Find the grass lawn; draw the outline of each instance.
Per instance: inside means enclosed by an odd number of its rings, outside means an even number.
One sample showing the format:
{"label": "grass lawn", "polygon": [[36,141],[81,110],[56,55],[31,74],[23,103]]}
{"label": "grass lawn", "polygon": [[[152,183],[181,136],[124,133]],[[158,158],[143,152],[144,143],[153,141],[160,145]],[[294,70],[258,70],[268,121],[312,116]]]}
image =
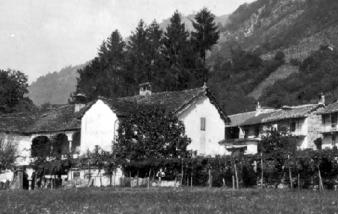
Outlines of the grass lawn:
{"label": "grass lawn", "polygon": [[299,192],[295,191],[265,190],[244,190],[234,191],[219,189],[196,188],[192,189],[133,189],[95,188],[85,188],[83,189],[58,190],[18,191],[0,191],[0,213],[96,213],[184,213],[246,213],[330,213],[338,213],[338,192],[328,191],[322,193],[310,191],[303,191]]}

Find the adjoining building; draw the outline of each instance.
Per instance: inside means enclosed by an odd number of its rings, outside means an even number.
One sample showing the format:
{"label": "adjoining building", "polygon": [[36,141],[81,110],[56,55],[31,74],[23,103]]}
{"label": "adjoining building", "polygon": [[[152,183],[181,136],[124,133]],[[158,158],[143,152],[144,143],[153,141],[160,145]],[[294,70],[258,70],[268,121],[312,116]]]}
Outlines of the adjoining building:
{"label": "adjoining building", "polygon": [[[124,117],[134,108],[136,104],[140,105],[145,104],[162,105],[169,111],[176,114],[179,119],[184,123],[186,134],[191,139],[191,143],[188,147],[189,150],[195,151],[201,155],[224,155],[226,151],[224,147],[217,143],[224,138],[225,125],[229,122],[229,118],[224,114],[214,98],[211,94],[206,86],[198,88],[180,91],[176,91],[152,93],[150,83],[141,84],[139,95],[135,96],[116,99],[99,98],[93,102],[85,104],[83,101],[76,104],[70,104],[55,106],[40,112],[33,114],[18,113],[16,114],[6,114],[0,115],[0,140],[7,142],[16,144],[20,158],[17,159],[17,166],[28,166],[33,158],[38,155],[33,148],[40,148],[48,145],[52,138],[57,140],[59,145],[58,150],[62,155],[71,152],[76,156],[82,155],[99,147],[106,151],[112,151],[113,143],[116,141],[119,122]],[[68,177],[71,179],[87,176],[88,172],[81,172],[74,169]]]}
{"label": "adjoining building", "polygon": [[329,104],[325,109],[323,109],[317,113],[321,116],[321,121],[322,125],[321,129],[322,137],[322,144],[321,146],[323,149],[337,147],[338,145],[338,129],[337,125],[338,119],[338,102],[334,102],[336,103]]}
{"label": "adjoining building", "polygon": [[246,154],[256,154],[258,151],[258,144],[266,132],[272,128],[289,134],[293,138],[295,139],[298,149],[316,149],[314,142],[316,139],[321,138],[321,118],[317,113],[317,111],[324,109],[324,104],[323,99],[317,104],[311,104],[295,106],[284,106],[280,109],[262,108],[258,103],[256,111],[243,113],[229,116],[232,122],[226,128],[226,135],[225,140],[222,141],[228,151],[240,150]]}

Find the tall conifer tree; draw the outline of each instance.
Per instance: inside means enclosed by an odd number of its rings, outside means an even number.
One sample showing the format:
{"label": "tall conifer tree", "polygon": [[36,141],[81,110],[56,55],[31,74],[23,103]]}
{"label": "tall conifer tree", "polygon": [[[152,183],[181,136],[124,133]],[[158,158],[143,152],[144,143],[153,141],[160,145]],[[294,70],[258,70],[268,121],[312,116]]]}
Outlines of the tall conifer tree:
{"label": "tall conifer tree", "polygon": [[166,59],[167,65],[167,71],[163,74],[167,75],[164,77],[165,81],[163,83],[166,90],[178,90],[185,89],[191,87],[191,83],[194,78],[195,60],[194,54],[191,48],[191,44],[189,40],[190,33],[186,31],[184,22],[182,24],[181,16],[177,10],[173,15],[170,20],[170,23],[166,29],[163,40],[164,46],[164,54]]}
{"label": "tall conifer tree", "polygon": [[123,78],[125,71],[125,43],[118,30],[115,30],[106,41],[103,42],[100,47],[98,53],[98,57],[91,61],[91,63],[84,68],[78,71],[80,75],[78,79],[77,89],[75,94],[80,92],[85,93],[89,100],[93,100],[99,96],[112,97],[116,97],[124,95],[125,91],[123,87],[120,87],[124,85]]}
{"label": "tall conifer tree", "polygon": [[[199,52],[199,55],[203,63],[204,67],[205,67],[206,53],[207,50],[210,50],[213,45],[216,44],[219,38],[219,33],[218,28],[215,22],[215,17],[207,8],[203,8],[201,11],[196,14],[194,18],[193,25],[195,31],[193,32],[192,33],[191,39],[194,46],[195,50]],[[205,68],[204,78],[205,82],[207,79],[207,69]]]}

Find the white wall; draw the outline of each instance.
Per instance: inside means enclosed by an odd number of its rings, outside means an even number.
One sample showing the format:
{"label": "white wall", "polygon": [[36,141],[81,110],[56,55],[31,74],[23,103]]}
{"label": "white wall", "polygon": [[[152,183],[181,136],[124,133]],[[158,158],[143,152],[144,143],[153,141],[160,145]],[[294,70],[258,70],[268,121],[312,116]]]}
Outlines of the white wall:
{"label": "white wall", "polygon": [[[218,142],[224,139],[225,135],[225,123],[221,118],[219,113],[215,106],[211,103],[208,97],[204,97],[199,99],[196,103],[187,109],[179,115],[179,119],[184,123],[187,135],[192,141],[188,148],[190,150],[197,150],[198,154],[211,155],[224,155],[226,152],[224,146],[218,144]],[[200,120],[201,116],[206,118],[206,130],[201,132],[200,128],[201,124]]]}
{"label": "white wall", "polygon": [[85,154],[88,150],[92,151],[95,149],[95,145],[97,145],[101,148],[106,151],[111,151],[113,142],[116,132],[118,125],[118,119],[116,114],[102,101],[98,100],[84,115],[81,122],[81,139],[80,154]]}
{"label": "white wall", "polygon": [[30,153],[31,145],[31,136],[27,136],[16,134],[12,134],[0,133],[0,139],[4,141],[6,143],[10,143],[15,145],[17,150],[17,155],[19,156],[17,159],[15,164],[19,166],[26,165],[28,165],[30,162],[30,157],[31,151]]}

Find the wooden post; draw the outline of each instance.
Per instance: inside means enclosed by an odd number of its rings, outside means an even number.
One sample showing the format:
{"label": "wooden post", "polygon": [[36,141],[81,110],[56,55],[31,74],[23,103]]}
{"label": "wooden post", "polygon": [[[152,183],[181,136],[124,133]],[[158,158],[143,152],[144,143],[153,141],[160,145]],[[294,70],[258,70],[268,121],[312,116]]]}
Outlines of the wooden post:
{"label": "wooden post", "polygon": [[193,176],[191,171],[191,176],[190,180],[191,188],[193,187]]}
{"label": "wooden post", "polygon": [[236,189],[239,189],[239,183],[237,169],[236,162],[234,165],[235,173],[236,185]]}
{"label": "wooden post", "polygon": [[148,190],[150,187],[150,181],[151,169],[149,169],[148,178]]}
{"label": "wooden post", "polygon": [[180,183],[181,181],[181,186],[183,186],[184,172],[184,167],[183,163],[184,165],[183,161],[183,157],[181,160],[181,179]]}
{"label": "wooden post", "polygon": [[[293,182],[292,177],[292,173],[291,168],[289,163],[289,174],[290,184],[290,188],[293,189]],[[290,157],[288,154],[288,159],[290,163]]]}
{"label": "wooden post", "polygon": [[324,190],[323,182],[322,179],[321,172],[319,167],[318,165],[318,169],[319,183],[319,190]]}
{"label": "wooden post", "polygon": [[191,167],[191,172],[190,183],[192,189],[193,186],[193,164]]}
{"label": "wooden post", "polygon": [[233,174],[232,176],[232,188],[234,191],[235,187],[235,179]]}
{"label": "wooden post", "polygon": [[297,178],[298,182],[297,187],[298,185],[298,190],[300,190],[300,175],[299,172]]}
{"label": "wooden post", "polygon": [[139,171],[137,171],[137,175],[136,186],[139,187]]}
{"label": "wooden post", "polygon": [[264,181],[264,177],[263,164],[263,160],[262,156],[263,156],[261,152],[261,188],[263,188]]}
{"label": "wooden post", "polygon": [[208,172],[208,183],[210,189],[212,186],[212,179],[211,170],[209,167]]}
{"label": "wooden post", "polygon": [[129,175],[130,186],[132,189],[133,186],[132,185],[131,172],[130,170]]}

